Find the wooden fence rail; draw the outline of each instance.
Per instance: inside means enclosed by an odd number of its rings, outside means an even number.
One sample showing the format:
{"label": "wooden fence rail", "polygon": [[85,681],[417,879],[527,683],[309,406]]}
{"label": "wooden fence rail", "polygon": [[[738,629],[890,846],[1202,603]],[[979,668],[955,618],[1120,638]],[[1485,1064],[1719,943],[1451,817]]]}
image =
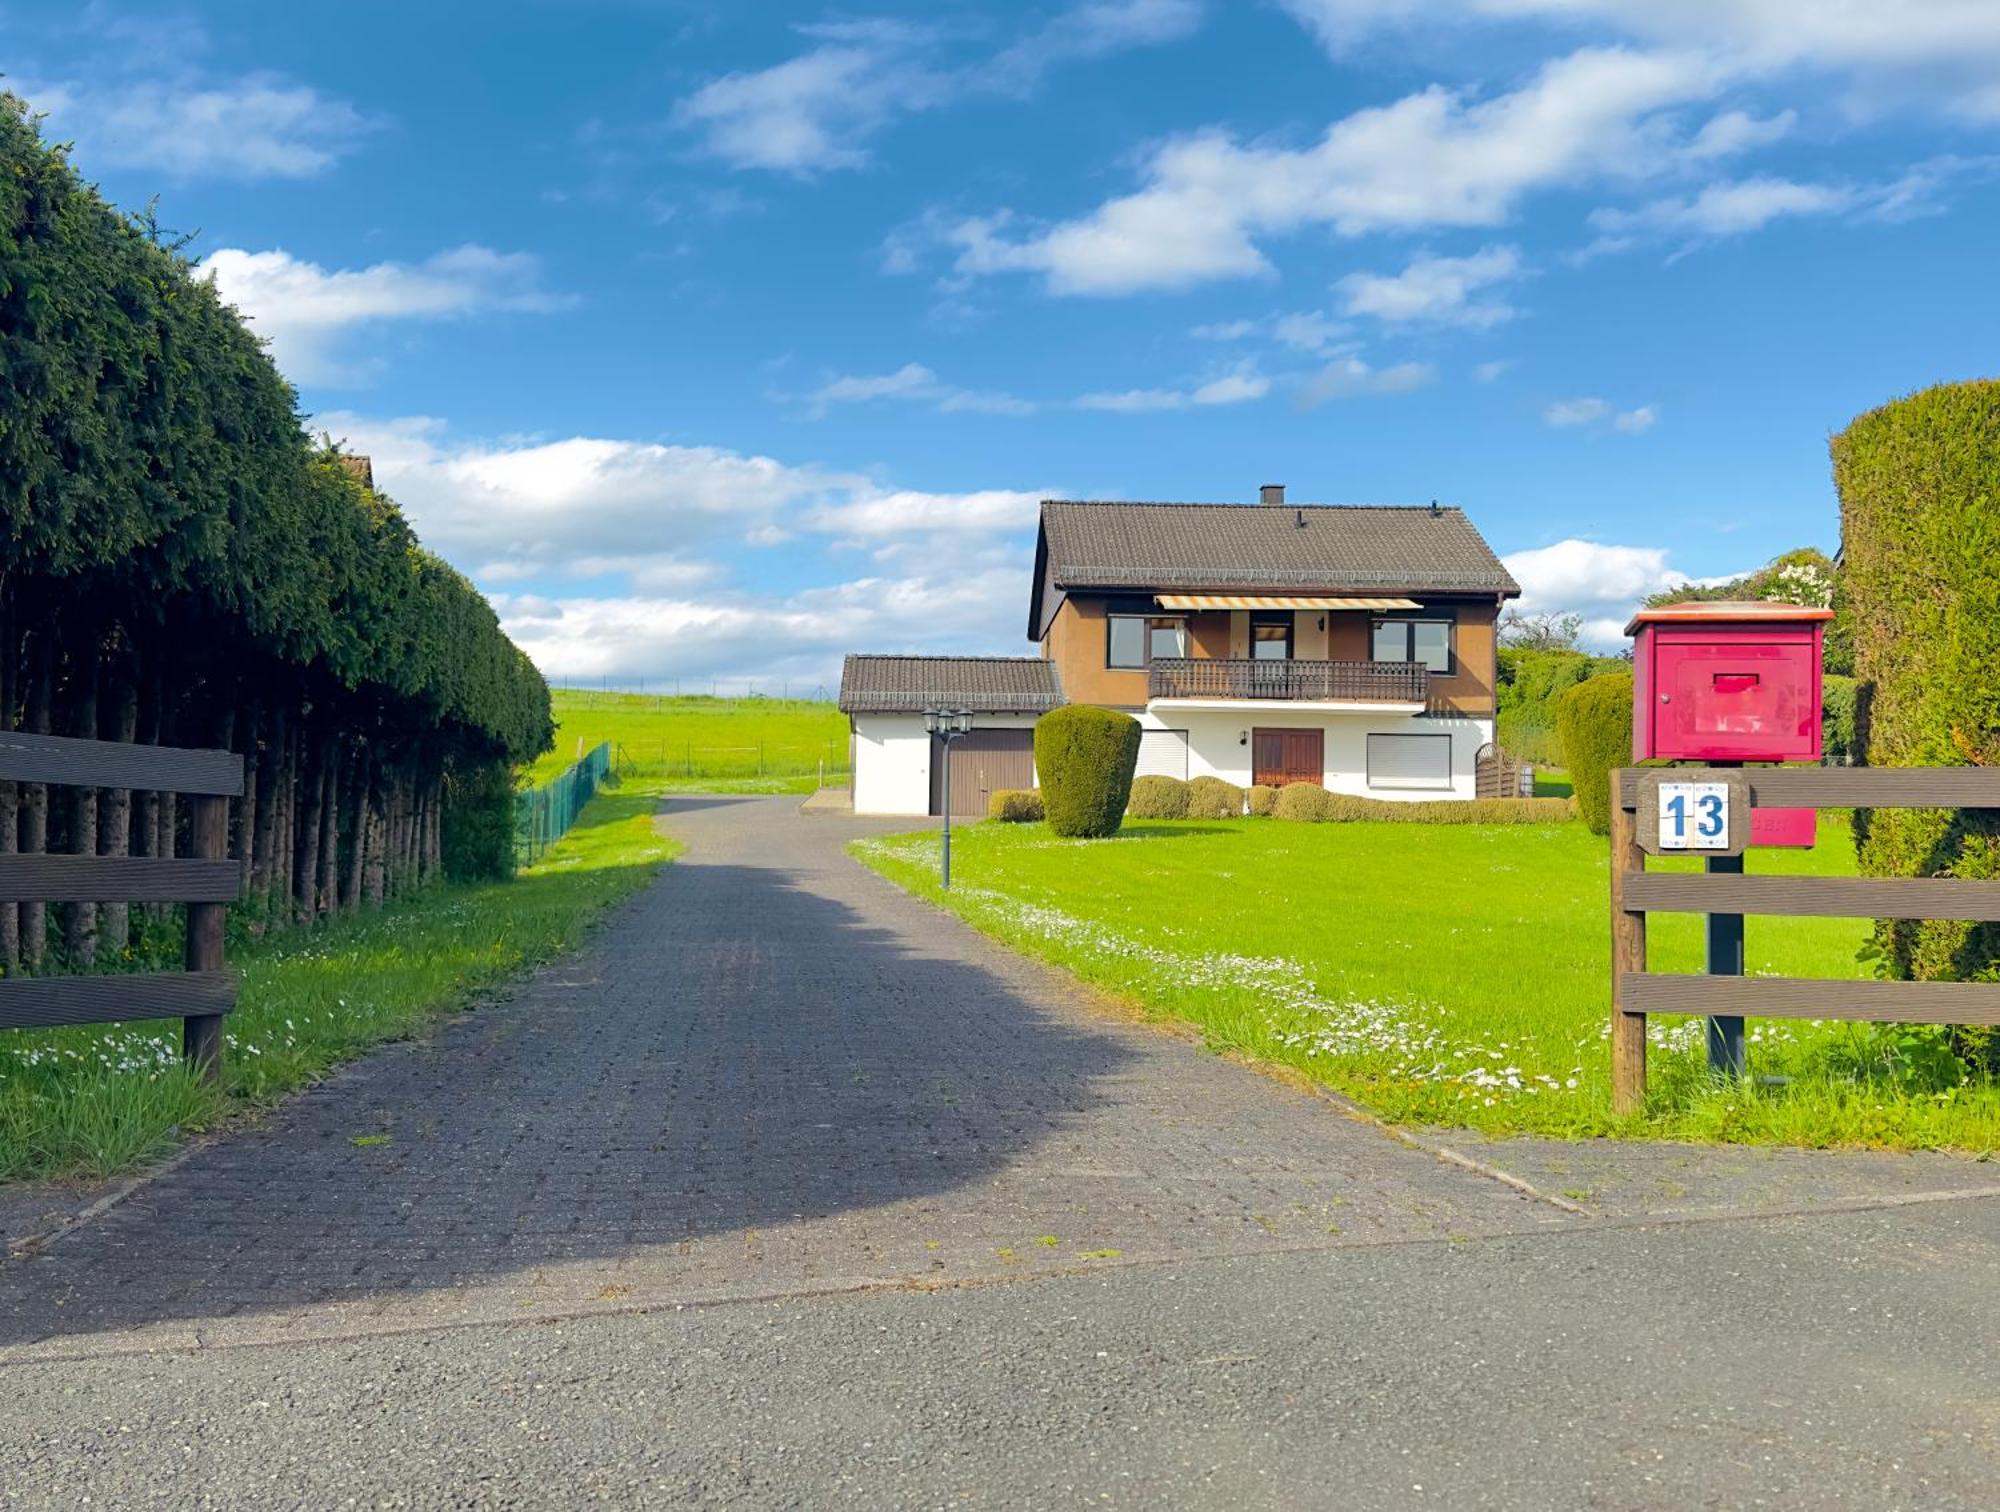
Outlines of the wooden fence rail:
{"label": "wooden fence rail", "polygon": [[229,799],[243,793],[242,758],[232,753],[4,732],[0,732],[0,781],[167,792],[188,796],[191,857],[165,858],[45,854],[0,854],[0,902],[157,902],[186,904],[186,971],[0,979],[0,1028],[29,1028],[165,1018],[183,1019],[183,1053],[204,1076],[220,1075],[224,1017],[234,1006],[235,984],[223,961],[226,906],[238,897],[241,865],[228,857]]}
{"label": "wooden fence rail", "polygon": [[[1622,1114],[1640,1109],[1646,1092],[1646,1017],[1650,1013],[1988,1025],[2000,1023],[2000,984],[1939,981],[1841,980],[1649,973],[1645,921],[1649,912],[2000,921],[2000,882],[1943,878],[1867,878],[1647,872],[1639,832],[1643,772],[1629,769],[1613,772],[1611,818],[1613,963],[1612,1061],[1614,1109]],[[1785,768],[1715,771],[1676,768],[1674,782],[1744,782],[1752,808],[2000,808],[2000,769],[1958,768]]]}

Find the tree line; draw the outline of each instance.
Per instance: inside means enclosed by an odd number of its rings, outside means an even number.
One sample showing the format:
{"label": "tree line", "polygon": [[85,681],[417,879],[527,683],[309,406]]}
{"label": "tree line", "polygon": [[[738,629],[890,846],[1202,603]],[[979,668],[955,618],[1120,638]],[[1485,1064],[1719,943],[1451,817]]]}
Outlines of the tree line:
{"label": "tree line", "polygon": [[[144,217],[123,216],[77,176],[64,148],[46,143],[18,97],[0,94],[0,528],[0,728],[107,740],[231,748],[245,758],[245,794],[232,804],[231,838],[250,918],[310,923],[452,875],[494,875],[510,866],[511,770],[552,742],[548,688],[472,584],[421,546],[397,505],[374,489],[366,462],[308,437],[293,392],[243,322]],[[0,851],[166,856],[185,846],[185,817],[171,795],[0,782]],[[116,905],[0,905],[0,956],[8,970],[90,965],[125,953],[153,914]]]}

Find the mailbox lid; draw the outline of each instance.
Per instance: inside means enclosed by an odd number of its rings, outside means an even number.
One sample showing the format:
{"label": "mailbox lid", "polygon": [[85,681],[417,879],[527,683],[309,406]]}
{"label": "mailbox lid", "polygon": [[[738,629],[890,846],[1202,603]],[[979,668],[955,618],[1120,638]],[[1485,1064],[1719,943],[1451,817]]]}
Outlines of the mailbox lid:
{"label": "mailbox lid", "polygon": [[1725,640],[1709,635],[1657,635],[1652,646],[1653,756],[1667,759],[1714,760],[1817,760],[1820,754],[1819,639],[1809,631],[1803,635],[1768,635]]}

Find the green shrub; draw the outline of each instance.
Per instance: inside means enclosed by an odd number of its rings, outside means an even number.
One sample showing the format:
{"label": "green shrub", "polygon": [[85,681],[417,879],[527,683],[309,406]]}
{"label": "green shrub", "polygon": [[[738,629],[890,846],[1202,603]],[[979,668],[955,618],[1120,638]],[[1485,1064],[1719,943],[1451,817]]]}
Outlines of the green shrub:
{"label": "green shrub", "polygon": [[1245,796],[1242,787],[1212,776],[1201,776],[1191,780],[1187,787],[1186,816],[1197,819],[1226,819],[1242,817],[1244,811]]}
{"label": "green shrub", "polygon": [[1276,799],[1280,790],[1276,787],[1262,784],[1254,784],[1246,790],[1247,809],[1252,817],[1270,817],[1273,812]]}
{"label": "green shrub", "polygon": [[1045,817],[1042,795],[1036,790],[1003,790],[993,790],[989,798],[988,818],[1007,823],[1040,823]]}
{"label": "green shrub", "polygon": [[1321,785],[1300,782],[1286,784],[1278,789],[1273,806],[1273,816],[1279,819],[1300,822],[1323,822],[1331,817],[1331,795]]}
{"label": "green shrub", "polygon": [[1329,794],[1325,816],[1328,820],[1441,824],[1543,824],[1568,822],[1576,814],[1571,800],[1565,797],[1456,800],[1391,801],[1344,794]]}
{"label": "green shrub", "polygon": [[1823,679],[1823,761],[1835,765],[1852,765],[1861,756],[1856,746],[1855,720],[1857,700],[1857,684],[1854,678],[1827,673]]}
{"label": "green shrub", "polygon": [[446,878],[455,881],[481,881],[507,879],[514,875],[516,843],[516,792],[512,769],[506,761],[492,760],[481,762],[455,761],[447,768],[441,786],[440,859]]}
{"label": "green shrub", "polygon": [[1066,837],[1098,838],[1116,834],[1129,803],[1140,740],[1140,726],[1131,717],[1091,705],[1069,705],[1050,712],[1038,721],[1034,735],[1035,762],[1047,820],[1052,831]]}
{"label": "green shrub", "polygon": [[1502,749],[1521,759],[1545,765],[1566,765],[1557,728],[1557,704],[1568,690],[1598,675],[1625,670],[1621,662],[1575,650],[1502,647],[1498,653],[1496,700],[1496,740]]}
{"label": "green shrub", "polygon": [[1577,811],[1594,834],[1608,834],[1610,810],[1609,775],[1612,770],[1632,764],[1633,677],[1627,672],[1594,677],[1566,691],[1558,704],[1558,732],[1567,760]]}
{"label": "green shrub", "polygon": [[[1833,470],[1842,508],[1843,582],[1853,641],[1858,759],[1877,766],[2000,765],[2000,466],[2000,381],[1934,387],[1863,415],[1832,441]],[[1856,814],[1859,869],[1870,876],[2000,878],[2000,810],[1892,810]],[[1878,926],[1878,940],[1897,976],[1946,980],[1991,977],[2000,965],[2000,925],[1937,921],[1888,921]]]}
{"label": "green shrub", "polygon": [[1133,781],[1126,811],[1128,817],[1136,819],[1173,820],[1187,818],[1189,809],[1189,789],[1187,783],[1170,777],[1156,775],[1140,777]]}

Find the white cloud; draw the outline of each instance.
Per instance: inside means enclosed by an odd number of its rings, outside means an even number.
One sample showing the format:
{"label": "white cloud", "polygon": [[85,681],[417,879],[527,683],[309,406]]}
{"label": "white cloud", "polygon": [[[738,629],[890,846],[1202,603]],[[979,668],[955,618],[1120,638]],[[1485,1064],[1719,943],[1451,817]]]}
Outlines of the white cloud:
{"label": "white cloud", "polygon": [[1323,353],[1351,334],[1351,326],[1328,318],[1322,311],[1315,311],[1282,314],[1273,322],[1272,333],[1279,342],[1296,350],[1314,354]]}
{"label": "white cloud", "polygon": [[1339,55],[1379,28],[1469,22],[1531,22],[1606,30],[1652,44],[1702,49],[1741,72],[1766,75],[1793,69],[1830,72],[1848,80],[1850,109],[1862,114],[1892,105],[1938,106],[1978,120],[2000,119],[2000,9],[1984,0],[1893,0],[1644,0],[1282,0]]}
{"label": "white cloud", "polygon": [[1435,369],[1430,363],[1405,362],[1377,369],[1355,355],[1345,355],[1329,363],[1301,389],[1299,401],[1302,407],[1311,408],[1327,402],[1348,398],[1408,393],[1427,386],[1436,379]]}
{"label": "white cloud", "polygon": [[1253,365],[1244,363],[1227,373],[1188,388],[1154,388],[1088,393],[1073,401],[1077,408],[1114,413],[1136,414],[1243,403],[1265,398],[1273,387],[1271,379],[1257,371]]}
{"label": "white cloud", "polygon": [[304,384],[352,385],[367,371],[340,358],[341,340],[359,328],[391,321],[459,318],[488,311],[550,311],[572,303],[541,288],[539,263],[533,256],[468,245],[436,254],[420,263],[385,262],[358,269],[330,270],[280,249],[258,252],[235,248],[220,249],[197,265],[196,272],[213,280],[221,296],[246,316],[252,330],[268,340],[274,360],[290,379]]}
{"label": "white cloud", "polygon": [[1367,315],[1389,323],[1416,322],[1483,328],[1506,321],[1516,313],[1504,300],[1472,298],[1479,290],[1519,277],[1522,262],[1517,248],[1495,245],[1465,257],[1418,256],[1397,275],[1355,273],[1342,278],[1336,286],[1344,296],[1349,315]]}
{"label": "white cloud", "polygon": [[251,180],[310,177],[328,169],[375,127],[348,102],[275,76],[263,74],[205,84],[189,78],[154,79],[107,76],[96,82],[55,82],[17,86],[37,109],[49,114],[52,137],[77,139],[80,161],[89,169],[126,168],[156,170],[179,180],[209,177]]}
{"label": "white cloud", "polygon": [[955,67],[942,55],[943,33],[881,20],[800,27],[821,44],[770,68],[722,75],[677,102],[671,124],[699,136],[703,150],[737,168],[808,174],[861,167],[869,160],[868,140],[899,118],[946,105],[968,96],[1023,96],[1038,88],[1047,72],[1061,64],[1177,40],[1199,27],[1203,12],[1198,0],[1087,0],[979,62]]}
{"label": "white cloud", "polygon": [[1173,139],[1153,152],[1143,169],[1144,186],[1077,219],[1016,235],[1008,214],[964,220],[946,234],[964,274],[1037,273],[1055,294],[1113,295],[1267,274],[1271,267],[1258,241],[1319,225],[1347,237],[1376,231],[1496,225],[1535,189],[1645,177],[1669,164],[1679,143],[1663,110],[1707,96],[1717,84],[1712,66],[1694,55],[1586,49],[1546,63],[1522,89],[1480,100],[1437,86],[1335,121],[1315,145],[1301,149],[1238,140],[1218,130]]}
{"label": "white cloud", "polygon": [[1650,429],[1658,419],[1656,406],[1647,405],[1621,411],[1601,397],[1585,396],[1554,401],[1545,407],[1542,419],[1552,428],[1580,428],[1606,425],[1623,434],[1638,434]]}
{"label": "white cloud", "polygon": [[630,561],[679,572],[732,541],[777,546],[803,532],[855,540],[975,538],[1024,528],[1041,493],[991,490],[959,494],[885,488],[872,477],[711,447],[585,436],[491,442],[457,440],[440,421],[415,417],[387,421],[338,411],[313,418],[312,425],[372,458],[377,485],[402,504],[426,544],[487,580],[595,576]]}
{"label": "white cloud", "polygon": [[678,679],[691,692],[712,678],[774,692],[788,679],[796,689],[822,685],[831,696],[842,655],[851,651],[1025,654],[1024,620],[1030,573],[1023,563],[895,577],[869,575],[789,594],[721,592],[707,597],[642,593],[625,596],[494,595],[502,626],[548,676],[560,680],[607,680],[615,685],[660,687]]}
{"label": "white cloud", "polygon": [[1257,328],[1257,322],[1245,318],[1231,321],[1202,324],[1190,328],[1189,335],[1200,340],[1223,342],[1239,341],[1253,333]]}
{"label": "white cloud", "polygon": [[914,361],[893,372],[880,375],[842,375],[832,378],[806,396],[809,414],[821,418],[835,405],[887,400],[918,402],[944,413],[966,412],[1028,416],[1036,411],[1036,403],[1002,392],[971,390],[944,383],[933,370]]}
{"label": "white cloud", "polygon": [[1472,373],[1475,381],[1482,384],[1492,384],[1517,364],[1514,359],[1496,359],[1479,363],[1473,368]]}
{"label": "white cloud", "polygon": [[1601,209],[1591,214],[1592,225],[1614,237],[1645,232],[1721,237],[1756,231],[1778,218],[1834,214],[1855,204],[1854,191],[1836,186],[1799,183],[1777,178],[1757,177],[1740,181],[1711,184],[1691,197],[1658,200],[1634,210]]}
{"label": "white cloud", "polygon": [[1623,644],[1623,627],[1642,598],[1689,581],[1688,575],[1670,567],[1665,548],[1604,544],[1572,538],[1547,546],[1503,555],[1502,561],[1524,590],[1517,606],[1524,613],[1558,612],[1579,614],[1585,622],[1584,640],[1597,648],[1610,649]]}

